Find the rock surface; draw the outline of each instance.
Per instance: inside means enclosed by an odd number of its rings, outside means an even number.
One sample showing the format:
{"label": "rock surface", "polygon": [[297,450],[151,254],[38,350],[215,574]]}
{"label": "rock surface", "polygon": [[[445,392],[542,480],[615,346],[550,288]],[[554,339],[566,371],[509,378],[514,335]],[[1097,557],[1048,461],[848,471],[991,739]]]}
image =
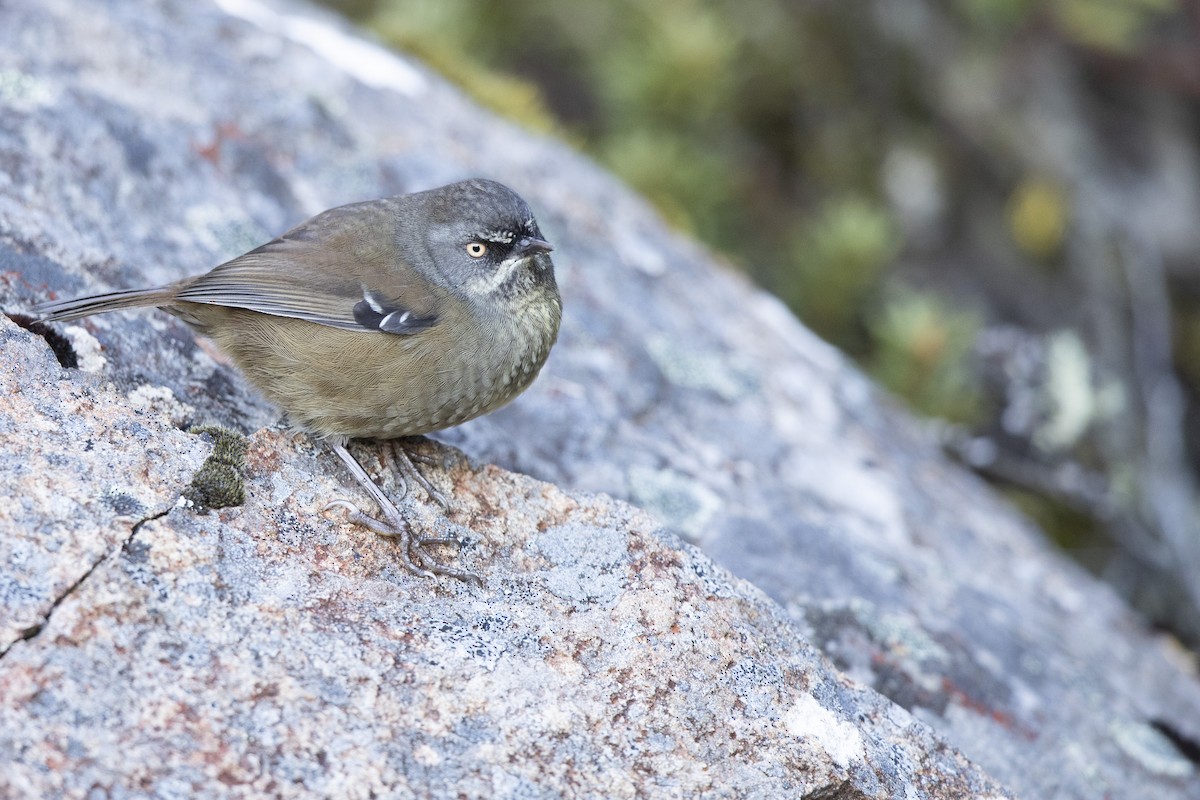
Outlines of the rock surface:
{"label": "rock surface", "polygon": [[[473,465],[434,445],[433,479],[454,495],[448,520],[415,496],[405,506],[417,527],[463,536],[461,562],[486,577],[483,590],[400,573],[386,543],[320,512],[329,498],[354,495],[333,458],[268,426],[274,417],[224,360],[161,313],[113,314],[62,330],[79,367],[60,367],[46,340],[3,320],[0,537],[0,756],[0,795],[235,795],[600,796],[1061,797],[1200,796],[1200,687],[1193,663],[1145,629],[1106,588],[1054,553],[1031,528],[976,480],[942,459],[928,437],[786,311],[664,225],[643,203],[573,153],[487,116],[418,65],[385,54],[307,9],[242,0],[140,3],[18,0],[6,6],[0,41],[0,290],[10,315],[47,296],[160,283],[205,269],[332,205],[483,175],[509,183],[530,201],[555,252],[567,312],[563,334],[542,379],[513,406],[442,437],[477,459],[558,485]],[[201,516],[177,503],[209,447],[183,428],[215,421],[250,433],[245,505]],[[774,603],[659,527],[665,525],[774,598]],[[644,506],[658,521],[608,498],[598,491]]]}
{"label": "rock surface", "polygon": [[[486,577],[486,588],[417,579],[397,567],[392,544],[321,516],[324,500],[344,492],[325,453],[270,429],[251,436],[245,466],[248,496],[245,506],[201,516],[158,495],[118,508],[104,499],[144,490],[147,444],[116,426],[129,414],[125,398],[108,388],[77,388],[33,335],[11,334],[5,351],[24,356],[21,372],[4,370],[4,397],[30,398],[16,375],[87,399],[86,429],[45,429],[36,448],[15,429],[6,436],[6,451],[45,457],[4,478],[36,500],[52,491],[103,501],[29,511],[34,527],[8,561],[29,563],[34,544],[60,541],[69,522],[106,552],[80,581],[45,570],[9,576],[22,585],[71,586],[43,629],[12,647],[0,663],[0,796],[204,796],[729,797],[813,796],[902,797],[915,786],[936,797],[1004,796],[996,784],[905,711],[835,672],[772,601],[659,529],[649,515],[606,497],[572,497],[550,485],[492,467],[473,467],[438,444],[425,449],[443,462],[430,473],[456,507],[447,523],[416,502],[409,515],[427,530],[465,536],[461,561]],[[175,465],[151,484],[168,483],[198,464],[199,439],[177,430],[166,408],[139,420],[155,456]],[[98,474],[60,483],[55,456],[107,432],[110,446],[91,450],[108,472],[130,480],[129,493],[116,496]],[[6,419],[38,419],[24,406],[4,410]],[[73,549],[52,566],[82,563]],[[59,456],[73,466],[94,460]]]}

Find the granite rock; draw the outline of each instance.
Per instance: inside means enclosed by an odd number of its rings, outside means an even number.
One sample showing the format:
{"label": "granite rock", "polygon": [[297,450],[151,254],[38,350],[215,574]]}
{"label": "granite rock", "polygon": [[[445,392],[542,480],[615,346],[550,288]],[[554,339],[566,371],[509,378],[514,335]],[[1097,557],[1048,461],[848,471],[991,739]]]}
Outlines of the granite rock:
{"label": "granite rock", "polygon": [[[307,440],[264,428],[247,439],[245,506],[202,515],[180,503],[139,521],[102,501],[68,509],[81,532],[118,531],[82,579],[41,581],[59,597],[36,632],[26,628],[0,661],[0,795],[8,797],[90,796],[285,797],[607,797],[906,797],[915,787],[930,797],[1007,796],[998,785],[912,716],[835,671],[776,604],[668,533],[648,514],[604,495],[578,496],[495,467],[473,465],[455,451],[433,443],[424,447],[430,478],[453,500],[453,513],[441,518],[422,497],[409,500],[406,514],[423,532],[458,537],[462,544],[441,554],[481,574],[485,586],[416,578],[397,566],[394,544],[321,512],[328,499],[348,495],[331,455]],[[198,462],[190,438],[161,415],[144,423],[152,441],[181,443],[164,483]],[[97,486],[58,481],[57,469],[37,469],[21,488],[92,497]],[[121,446],[103,462],[124,474],[145,459],[143,442],[115,433]],[[56,452],[74,441],[72,431],[50,431],[40,444],[5,442],[19,452]],[[124,407],[117,396],[98,399],[93,425],[101,427]],[[63,538],[53,528],[25,538],[25,548]],[[6,392],[23,396],[7,371]],[[19,348],[38,356],[36,342]]]}
{"label": "granite rock", "polygon": [[[1193,660],[1147,629],[1108,589],[1065,559],[985,485],[942,457],[932,438],[786,310],[659,219],[644,202],[563,145],[530,135],[478,109],[420,65],[385,52],[312,9],[290,4],[13,0],[0,27],[0,300],[13,321],[44,297],[164,282],[211,267],[329,206],[480,175],[507,182],[529,200],[555,250],[566,315],[561,339],[538,383],[509,408],[446,433],[428,447],[431,478],[454,499],[446,516],[415,492],[403,506],[417,528],[462,538],[461,552],[443,554],[484,576],[483,589],[404,574],[382,541],[321,510],[335,496],[367,504],[321,446],[273,427],[274,413],[211,346],[157,311],[94,317],[43,337],[0,318],[3,346],[0,652],[0,794],[135,796],[460,796],[1189,797],[1200,795],[1200,687]],[[245,505],[203,514],[179,501],[211,445],[186,430],[212,423],[246,434]]]}

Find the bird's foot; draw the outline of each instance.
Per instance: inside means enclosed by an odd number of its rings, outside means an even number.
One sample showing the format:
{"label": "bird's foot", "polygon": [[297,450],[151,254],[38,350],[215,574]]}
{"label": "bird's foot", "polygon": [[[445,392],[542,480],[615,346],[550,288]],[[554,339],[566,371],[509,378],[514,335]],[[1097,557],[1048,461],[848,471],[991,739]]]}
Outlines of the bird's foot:
{"label": "bird's foot", "polygon": [[396,539],[399,545],[401,564],[414,573],[426,577],[441,575],[482,586],[483,582],[480,576],[465,570],[441,564],[423,548],[432,545],[449,545],[462,546],[462,540],[452,536],[434,536],[414,537],[408,524],[398,517],[392,520],[383,520],[370,516],[349,501],[339,499],[332,501],[324,507],[323,512],[337,507],[344,509],[350,522],[360,525],[383,537]]}
{"label": "bird's foot", "polygon": [[441,564],[423,549],[428,545],[443,544],[461,544],[458,539],[451,537],[414,537],[410,527],[402,517],[397,507],[375,483],[343,445],[332,442],[331,448],[341,458],[357,481],[371,496],[380,508],[382,519],[370,516],[348,501],[339,500],[329,503],[324,510],[340,506],[348,511],[350,520],[365,527],[379,535],[398,540],[401,563],[412,572],[427,577],[442,575],[482,585],[482,579],[473,573]]}

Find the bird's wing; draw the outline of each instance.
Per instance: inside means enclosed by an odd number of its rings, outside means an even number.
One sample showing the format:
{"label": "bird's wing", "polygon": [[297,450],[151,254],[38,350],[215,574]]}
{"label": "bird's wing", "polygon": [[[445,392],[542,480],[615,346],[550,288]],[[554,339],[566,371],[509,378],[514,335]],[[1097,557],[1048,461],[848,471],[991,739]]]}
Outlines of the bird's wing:
{"label": "bird's wing", "polygon": [[409,335],[436,324],[435,304],[438,298],[434,286],[401,259],[395,238],[396,213],[388,200],[380,200],[344,206],[321,213],[278,238],[193,279],[177,293],[177,300],[242,308],[266,314],[294,318],[345,329]]}

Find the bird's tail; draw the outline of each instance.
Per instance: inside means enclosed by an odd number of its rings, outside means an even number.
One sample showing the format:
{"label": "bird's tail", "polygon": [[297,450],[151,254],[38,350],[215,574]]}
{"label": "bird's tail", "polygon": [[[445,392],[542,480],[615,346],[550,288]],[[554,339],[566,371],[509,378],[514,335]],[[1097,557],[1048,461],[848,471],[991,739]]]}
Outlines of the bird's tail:
{"label": "bird's tail", "polygon": [[175,299],[178,289],[175,285],[150,289],[125,290],[67,300],[51,301],[35,306],[34,311],[43,322],[64,322],[95,314],[130,308],[153,306],[160,306],[171,303]]}

